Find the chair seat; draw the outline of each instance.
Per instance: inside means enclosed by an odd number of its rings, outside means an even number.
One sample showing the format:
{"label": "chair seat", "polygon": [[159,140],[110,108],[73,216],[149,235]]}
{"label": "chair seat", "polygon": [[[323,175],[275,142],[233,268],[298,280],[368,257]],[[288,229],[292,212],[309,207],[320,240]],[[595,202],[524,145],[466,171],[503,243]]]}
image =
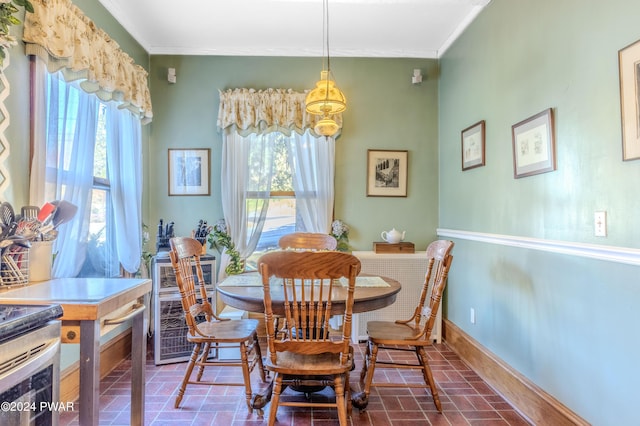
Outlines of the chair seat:
{"label": "chair seat", "polygon": [[304,374],[315,375],[327,375],[340,374],[351,370],[353,363],[352,355],[344,365],[340,363],[340,353],[326,353],[311,355],[289,352],[278,352],[277,360],[277,364],[273,364],[268,353],[264,364],[266,369],[274,372],[293,375],[300,375]]}
{"label": "chair seat", "polygon": [[220,343],[237,343],[246,341],[255,333],[259,323],[257,319],[242,319],[238,320],[205,322],[198,324],[198,330],[206,336],[196,335],[190,332],[187,337],[189,342],[205,342],[209,341],[213,338]]}
{"label": "chair seat", "polygon": [[405,345],[409,344],[414,345],[430,345],[431,343],[430,339],[426,339],[423,337],[416,339],[413,337],[420,334],[422,330],[418,329],[406,324],[398,324],[394,322],[386,321],[369,321],[367,324],[367,333],[370,338],[368,339],[380,344],[396,345]]}

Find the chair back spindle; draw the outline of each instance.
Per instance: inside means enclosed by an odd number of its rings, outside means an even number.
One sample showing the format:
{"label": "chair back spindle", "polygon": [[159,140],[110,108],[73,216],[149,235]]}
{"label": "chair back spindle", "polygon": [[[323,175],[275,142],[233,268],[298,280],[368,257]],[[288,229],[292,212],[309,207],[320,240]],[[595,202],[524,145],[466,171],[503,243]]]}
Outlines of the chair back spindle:
{"label": "chair back spindle", "polygon": [[[360,271],[360,261],[350,254],[338,252],[306,252],[273,252],[263,255],[259,261],[264,291],[265,317],[267,328],[267,340],[272,363],[277,363],[277,352],[290,351],[306,354],[333,353],[342,353],[344,363],[348,355],[352,324],[353,297],[355,286],[355,278]],[[273,310],[270,292],[273,285],[283,285],[284,300],[283,305],[286,321],[287,331],[281,339],[276,339],[276,331],[273,319]],[[342,286],[344,282],[348,283],[348,292],[344,311],[333,310],[332,300],[335,286]],[[344,315],[341,339],[331,339],[329,332],[329,320],[332,315]],[[340,281],[344,277],[347,281]]]}

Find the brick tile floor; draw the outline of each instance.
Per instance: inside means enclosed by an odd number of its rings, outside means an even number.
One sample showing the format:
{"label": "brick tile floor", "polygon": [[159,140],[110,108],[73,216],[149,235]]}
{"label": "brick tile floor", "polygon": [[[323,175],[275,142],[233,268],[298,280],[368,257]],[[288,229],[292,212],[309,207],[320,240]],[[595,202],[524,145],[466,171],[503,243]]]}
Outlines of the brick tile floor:
{"label": "brick tile floor", "polygon": [[[367,409],[361,412],[354,408],[350,421],[351,425],[387,426],[426,425],[521,426],[528,425],[527,421],[463,362],[446,344],[435,344],[428,349],[433,373],[436,380],[443,409],[443,413],[438,413],[428,390],[420,388],[373,388]],[[156,366],[153,362],[153,353],[149,352],[146,371],[145,425],[154,426],[176,425],[185,426],[214,425],[229,426],[252,425],[267,425],[269,404],[265,408],[264,418],[260,418],[256,413],[249,414],[245,405],[243,388],[228,386],[217,387],[199,386],[188,387],[180,409],[173,408],[177,388],[182,378],[186,363],[179,363]],[[101,381],[100,414],[100,425],[128,425],[130,413],[130,362],[126,360]],[[333,409],[279,407],[277,425],[304,426],[337,425],[337,412]],[[421,372],[408,370],[376,369],[376,380],[402,381],[422,381]],[[351,375],[351,383],[355,391],[359,390],[359,376],[365,344],[355,346],[357,368]],[[61,413],[60,426],[78,425],[77,401],[76,412]],[[327,389],[312,396],[319,399],[332,397],[332,391]],[[302,395],[287,388],[282,397],[296,398]],[[258,385],[259,379],[255,371],[252,377]],[[204,374],[216,374],[215,368]]]}

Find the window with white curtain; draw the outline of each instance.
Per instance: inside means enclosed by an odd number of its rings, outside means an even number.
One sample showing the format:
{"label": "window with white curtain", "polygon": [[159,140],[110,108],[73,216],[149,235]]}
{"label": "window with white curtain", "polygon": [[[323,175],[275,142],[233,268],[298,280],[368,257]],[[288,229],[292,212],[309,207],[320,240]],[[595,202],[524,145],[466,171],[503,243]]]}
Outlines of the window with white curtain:
{"label": "window with white curtain", "polygon": [[[294,230],[329,233],[332,220],[334,197],[334,174],[335,138],[316,135],[313,129],[319,118],[306,112],[305,105],[306,94],[288,89],[274,89],[258,90],[247,88],[221,90],[217,124],[222,133],[221,174],[221,195],[222,207],[229,234],[241,259],[247,260],[249,266],[259,253],[275,246],[279,236]],[[221,256],[219,280],[224,278],[230,258],[224,251]],[[341,126],[342,119],[339,113],[335,118]]]}
{"label": "window with white curtain", "polygon": [[44,201],[64,200],[78,206],[77,212],[72,221],[60,226],[54,245],[55,258],[52,275],[56,277],[113,277],[121,275],[121,269],[134,274],[140,266],[142,233],[141,214],[142,167],[141,148],[141,126],[139,118],[126,109],[120,109],[115,102],[103,102],[98,97],[83,90],[76,81],[66,81],[62,72],[49,73],[37,58],[34,70],[34,145],[31,178],[31,202],[41,206]]}
{"label": "window with white curtain", "polygon": [[[263,227],[254,252],[247,260],[247,268],[252,269],[256,268],[257,259],[265,252],[278,247],[278,241],[281,236],[296,231],[304,231],[305,227],[296,211],[296,194],[293,187],[293,179],[288,140],[284,134],[279,133],[275,136],[271,154],[273,158],[273,168],[270,191],[265,194],[259,191],[248,191],[246,200],[248,212],[260,211],[262,202],[267,204]],[[255,220],[249,219],[247,223],[249,236],[254,232]],[[260,152],[256,149],[251,152],[250,158],[260,156]],[[252,174],[260,173],[258,168],[252,169]],[[249,163],[256,164],[255,160]]]}
{"label": "window with white curtain", "polygon": [[[233,132],[225,135],[223,142],[221,187],[223,210],[234,241],[242,259],[247,259],[247,268],[252,268],[260,254],[275,247],[280,236],[295,231],[329,233],[332,219],[334,195],[334,153],[335,141],[331,138],[319,137],[307,132],[300,134],[293,132],[289,135],[277,131],[264,134],[254,133],[244,136]],[[220,263],[226,266],[224,253]]]}

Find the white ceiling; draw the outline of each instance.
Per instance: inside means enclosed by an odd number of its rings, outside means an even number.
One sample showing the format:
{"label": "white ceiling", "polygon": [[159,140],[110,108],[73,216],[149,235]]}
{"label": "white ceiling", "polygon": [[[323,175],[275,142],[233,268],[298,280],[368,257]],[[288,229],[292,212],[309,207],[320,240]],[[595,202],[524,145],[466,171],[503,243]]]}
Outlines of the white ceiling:
{"label": "white ceiling", "polygon": [[[323,0],[100,0],[100,2],[150,54],[257,56],[307,56],[318,57],[323,55]],[[383,57],[438,58],[491,0],[329,0],[329,31],[330,53],[332,57]]]}

